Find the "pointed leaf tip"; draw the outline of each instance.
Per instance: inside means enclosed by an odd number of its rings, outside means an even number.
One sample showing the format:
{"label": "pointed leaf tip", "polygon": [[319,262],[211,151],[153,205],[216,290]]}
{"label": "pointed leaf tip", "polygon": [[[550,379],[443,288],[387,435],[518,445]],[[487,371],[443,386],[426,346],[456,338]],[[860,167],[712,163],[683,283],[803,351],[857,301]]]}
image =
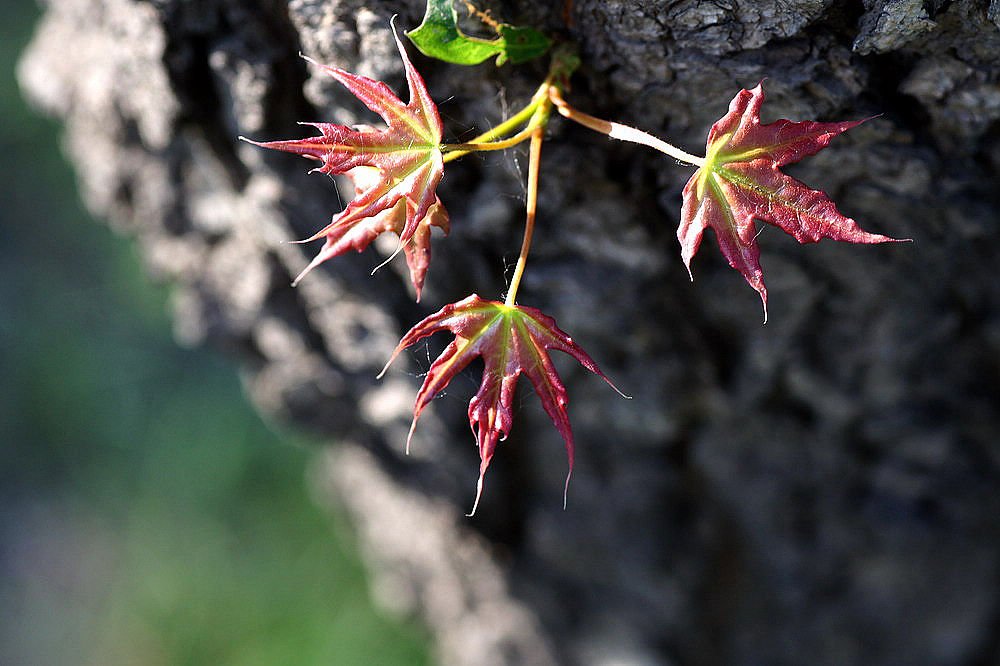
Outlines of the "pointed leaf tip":
{"label": "pointed leaf tip", "polygon": [[570,465],[570,468],[567,474],[564,486],[563,503],[562,507],[563,511],[567,510],[568,495],[568,491],[572,474],[572,465]]}

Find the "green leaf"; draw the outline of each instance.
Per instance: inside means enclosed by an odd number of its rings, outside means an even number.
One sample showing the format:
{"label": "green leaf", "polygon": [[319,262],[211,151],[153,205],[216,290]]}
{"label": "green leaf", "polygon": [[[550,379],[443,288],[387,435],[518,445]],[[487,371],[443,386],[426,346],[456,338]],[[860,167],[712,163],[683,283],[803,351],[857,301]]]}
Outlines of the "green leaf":
{"label": "green leaf", "polygon": [[422,22],[417,28],[406,33],[419,50],[426,55],[455,64],[470,65],[478,64],[496,54],[498,67],[508,60],[516,64],[536,58],[545,53],[551,45],[551,40],[533,28],[498,24],[499,36],[492,41],[464,35],[457,26],[457,14],[451,0],[427,0],[426,11]]}

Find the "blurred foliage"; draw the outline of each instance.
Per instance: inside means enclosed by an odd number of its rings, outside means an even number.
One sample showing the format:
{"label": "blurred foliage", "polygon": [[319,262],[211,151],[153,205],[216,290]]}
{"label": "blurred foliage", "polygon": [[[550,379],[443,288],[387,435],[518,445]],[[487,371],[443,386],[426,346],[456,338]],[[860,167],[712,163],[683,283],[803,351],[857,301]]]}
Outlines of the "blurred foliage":
{"label": "blurred foliage", "polygon": [[383,619],[369,604],[364,576],[343,517],[319,510],[309,495],[304,473],[314,453],[269,430],[246,404],[232,366],[207,352],[179,349],[171,339],[165,309],[166,293],[143,279],[133,246],[84,214],[57,146],[58,126],[33,114],[21,100],[13,77],[15,58],[27,42],[39,10],[29,3],[14,3],[0,28],[0,202],[0,447],[0,660],[5,664],[424,664],[426,639],[418,628]]}

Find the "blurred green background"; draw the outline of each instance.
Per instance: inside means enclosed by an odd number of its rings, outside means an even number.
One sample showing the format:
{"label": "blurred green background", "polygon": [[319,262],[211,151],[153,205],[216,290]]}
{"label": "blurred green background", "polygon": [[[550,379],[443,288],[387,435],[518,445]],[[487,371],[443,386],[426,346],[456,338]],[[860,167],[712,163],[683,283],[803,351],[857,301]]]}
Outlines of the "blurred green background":
{"label": "blurred green background", "polygon": [[418,627],[388,620],[373,610],[345,517],[316,507],[304,478],[317,446],[267,427],[246,403],[232,362],[206,351],[181,349],[171,340],[165,289],[152,286],[142,273],[133,247],[85,214],[74,190],[73,175],[58,151],[58,127],[26,108],[13,78],[16,59],[40,14],[31,2],[8,5],[0,30],[0,442],[0,664],[411,664],[427,662],[424,634]]}

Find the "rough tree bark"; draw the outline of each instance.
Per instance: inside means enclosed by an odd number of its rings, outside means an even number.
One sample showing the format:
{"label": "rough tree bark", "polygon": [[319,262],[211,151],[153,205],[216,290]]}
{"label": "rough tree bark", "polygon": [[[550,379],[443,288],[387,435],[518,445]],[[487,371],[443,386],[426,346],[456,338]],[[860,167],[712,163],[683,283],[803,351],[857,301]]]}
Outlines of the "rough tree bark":
{"label": "rough tree bark", "polygon": [[[552,314],[634,399],[624,402],[580,368],[564,366],[579,454],[567,511],[561,510],[564,446],[544,414],[526,399],[492,466],[479,516],[467,520],[477,468],[461,382],[423,418],[408,459],[401,452],[419,373],[428,365],[422,349],[380,383],[373,378],[403,330],[432,310],[473,292],[497,298],[520,241],[523,155],[467,159],[449,167],[439,193],[452,215],[453,235],[437,243],[422,305],[413,305],[402,261],[370,277],[376,253],[337,258],[293,289],[288,285],[312,249],[282,242],[312,233],[340,206],[333,182],[307,174],[304,161],[237,143],[238,134],[264,139],[300,136],[295,120],[371,121],[338,84],[307,67],[297,53],[400,85],[401,70],[387,26],[394,13],[403,28],[418,24],[419,0],[49,0],[45,17],[20,67],[24,89],[42,108],[65,119],[67,144],[88,206],[141,244],[151,274],[171,282],[178,338],[230,348],[242,361],[248,391],[259,409],[330,436],[328,482],[357,520],[380,601],[426,620],[443,663],[995,664],[1000,658],[1000,291],[996,210],[1000,207],[1000,4],[995,0],[761,0],[595,0],[480,3],[508,21],[537,25],[580,42],[584,61],[570,96],[580,108],[649,129],[695,152],[736,91],[768,77],[766,114],[827,121],[879,115],[792,172],[833,195],[843,211],[872,231],[916,241],[898,246],[798,245],[772,228],[761,231],[771,301],[770,322],[761,327],[759,299],[707,244],[689,283],[673,236],[687,169],[635,146],[615,143],[555,120],[543,153],[540,225],[520,301]],[[458,69],[415,56],[454,138],[469,137],[533,91],[545,66]]]}

